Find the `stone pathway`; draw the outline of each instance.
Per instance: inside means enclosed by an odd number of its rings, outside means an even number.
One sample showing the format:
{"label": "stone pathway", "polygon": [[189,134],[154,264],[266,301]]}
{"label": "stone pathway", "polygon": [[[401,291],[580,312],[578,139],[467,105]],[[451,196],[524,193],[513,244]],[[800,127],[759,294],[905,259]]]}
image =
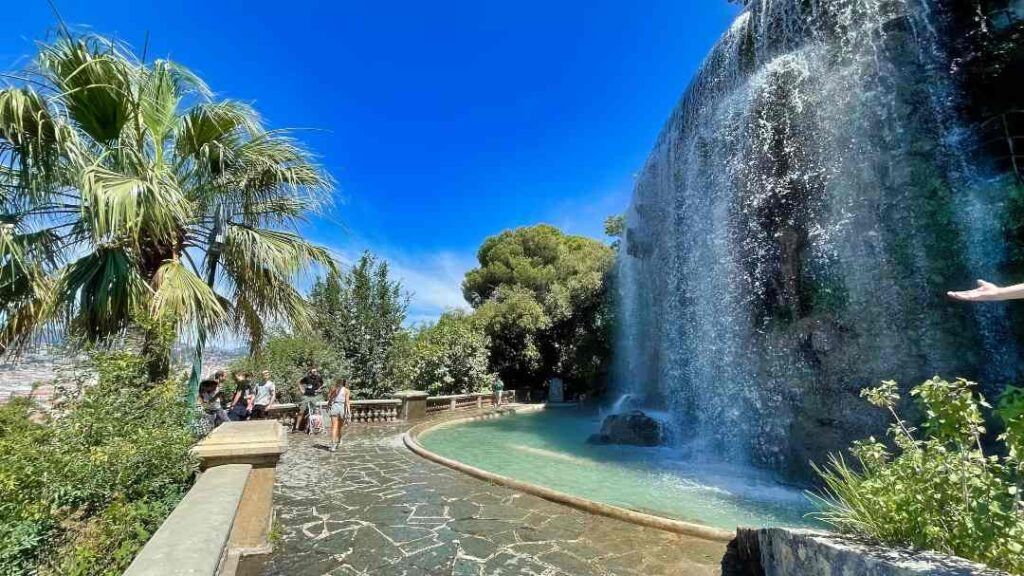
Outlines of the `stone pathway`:
{"label": "stone pathway", "polygon": [[407,424],[352,427],[337,454],[325,450],[326,436],[291,435],[289,448],[278,467],[275,499],[279,540],[263,574],[301,576],[376,574],[389,575],[653,575],[717,575],[724,545],[599,517],[481,481],[423,459],[407,450],[400,440]]}

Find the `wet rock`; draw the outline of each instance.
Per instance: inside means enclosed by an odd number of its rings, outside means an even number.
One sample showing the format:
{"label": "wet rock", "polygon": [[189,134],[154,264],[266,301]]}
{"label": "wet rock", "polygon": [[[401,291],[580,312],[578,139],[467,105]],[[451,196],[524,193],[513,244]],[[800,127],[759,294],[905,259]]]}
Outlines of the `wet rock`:
{"label": "wet rock", "polygon": [[665,443],[665,433],[663,423],[645,414],[641,411],[636,410],[626,414],[614,414],[605,418],[600,431],[587,439],[589,444],[619,444],[643,446],[655,446]]}

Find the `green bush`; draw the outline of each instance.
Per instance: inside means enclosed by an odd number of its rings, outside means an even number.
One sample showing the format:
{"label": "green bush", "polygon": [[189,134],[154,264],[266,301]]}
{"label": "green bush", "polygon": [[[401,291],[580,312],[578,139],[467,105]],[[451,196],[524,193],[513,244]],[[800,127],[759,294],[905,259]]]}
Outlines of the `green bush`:
{"label": "green bush", "polygon": [[816,469],[826,484],[820,495],[814,496],[820,510],[814,515],[843,533],[864,537],[885,544],[934,550],[985,563],[993,567],[1017,573],[1024,573],[1024,505],[1022,501],[1021,445],[1024,417],[1024,394],[1014,389],[1007,393],[998,411],[1005,427],[1001,454],[985,453],[982,440],[986,431],[983,409],[990,406],[973,392],[974,383],[961,379],[950,382],[935,377],[912,389],[911,394],[922,410],[924,418],[919,431],[902,418],[895,409],[900,399],[895,382],[889,381],[861,393],[873,405],[888,410],[894,419],[888,433],[892,447],[873,438],[855,443],[851,450],[857,465],[848,464],[842,457],[833,456],[826,467]]}
{"label": "green bush", "polygon": [[119,575],[192,484],[196,467],[188,452],[195,440],[191,427],[193,412],[183,397],[183,382],[172,381],[154,384],[147,383],[145,358],[132,352],[116,352],[93,355],[90,372],[96,375],[95,383],[73,382],[54,414],[44,413],[29,401],[19,401],[0,406],[0,574]]}
{"label": "green bush", "polygon": [[406,362],[405,376],[413,388],[425,391],[432,395],[444,395],[470,393],[488,389],[494,377],[488,370],[488,340],[485,334],[478,328],[469,315],[461,311],[451,311],[443,314],[436,323],[420,330],[413,338]]}
{"label": "green bush", "polygon": [[261,382],[260,372],[265,369],[270,371],[272,380],[276,386],[278,402],[296,402],[299,398],[298,383],[301,378],[306,375],[310,367],[318,367],[326,382],[334,378],[349,375],[349,363],[338,350],[334,349],[325,341],[317,335],[276,335],[271,336],[255,356],[240,358],[231,364],[231,370],[244,370],[250,372],[250,379],[255,382]]}

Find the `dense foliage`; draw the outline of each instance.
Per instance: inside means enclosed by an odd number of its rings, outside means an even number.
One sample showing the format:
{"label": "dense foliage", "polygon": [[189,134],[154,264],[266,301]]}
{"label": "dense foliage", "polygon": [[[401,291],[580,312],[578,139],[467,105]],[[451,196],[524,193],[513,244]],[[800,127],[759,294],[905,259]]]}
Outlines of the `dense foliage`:
{"label": "dense foliage", "polygon": [[924,416],[920,432],[900,416],[895,408],[900,400],[896,384],[890,381],[861,393],[871,404],[889,411],[893,419],[889,432],[892,447],[873,438],[853,444],[856,467],[835,456],[826,467],[818,470],[825,483],[824,495],[817,498],[820,508],[817,517],[844,533],[865,537],[886,544],[928,549],[963,557],[1016,573],[1024,573],[1024,520],[1022,450],[1024,439],[1024,391],[1012,390],[1005,395],[997,411],[1006,430],[999,437],[1005,445],[1002,454],[986,453],[983,447],[985,401],[973,392],[974,383],[961,379],[949,383],[936,377],[910,390]]}
{"label": "dense foliage", "polygon": [[307,332],[302,334],[272,333],[258,350],[256,355],[241,358],[232,363],[231,369],[246,371],[251,374],[254,381],[261,382],[259,374],[263,369],[269,370],[276,385],[277,397],[278,402],[296,402],[300,396],[298,382],[308,371],[310,367],[319,367],[324,375],[331,377],[338,375],[347,375],[350,371],[350,365],[340,352],[316,335]]}
{"label": "dense foliage", "polygon": [[314,311],[314,331],[333,350],[337,351],[350,365],[349,377],[355,397],[372,398],[385,397],[395,390],[395,371],[399,361],[396,343],[402,332],[409,300],[400,283],[391,277],[388,264],[367,252],[347,271],[329,275],[315,284],[309,297]]}
{"label": "dense foliage", "polygon": [[288,402],[297,399],[297,381],[312,367],[319,367],[326,379],[344,377],[348,379],[355,398],[385,398],[405,384],[402,371],[409,351],[410,334],[403,328],[409,299],[398,280],[392,278],[388,264],[366,252],[353,266],[318,279],[312,288],[309,297],[311,311],[309,328],[273,334],[248,358],[233,363],[232,368],[257,372],[267,368],[277,384],[278,400]]}
{"label": "dense foliage", "polygon": [[425,391],[433,395],[461,394],[489,390],[493,377],[488,368],[489,353],[487,337],[467,313],[460,311],[451,311],[443,314],[436,323],[423,328],[416,332],[406,353],[404,379],[411,388]]}
{"label": "dense foliage", "polygon": [[612,311],[607,279],[614,260],[614,250],[598,241],[584,237],[567,235],[548,224],[515,229],[487,239],[478,251],[479,267],[468,272],[463,284],[465,298],[476,310],[476,319],[491,342],[491,366],[512,386],[538,387],[552,376],[562,377],[572,392],[599,385],[607,371],[611,332]]}
{"label": "dense foliage", "polygon": [[121,575],[134,556],[191,485],[196,467],[188,452],[195,439],[191,427],[192,411],[183,399],[181,382],[148,383],[145,358],[130,351],[95,355],[82,372],[97,379],[86,387],[84,377],[67,383],[66,398],[52,415],[40,411],[29,401],[16,401],[0,406],[0,574]]}
{"label": "dense foliage", "polygon": [[307,321],[307,304],[292,281],[313,266],[334,266],[329,253],[289,230],[308,212],[321,206],[332,183],[308,153],[283,131],[264,129],[255,111],[240,102],[214,99],[206,85],[186,68],[167,60],[142,61],[124,46],[96,36],[77,37],[63,31],[54,42],[42,46],[29,68],[9,77],[24,79],[18,85],[0,88],[0,352],[21,346],[46,330],[95,342],[125,332],[139,314],[170,319],[182,332],[211,331],[227,327],[258,342],[268,324]]}

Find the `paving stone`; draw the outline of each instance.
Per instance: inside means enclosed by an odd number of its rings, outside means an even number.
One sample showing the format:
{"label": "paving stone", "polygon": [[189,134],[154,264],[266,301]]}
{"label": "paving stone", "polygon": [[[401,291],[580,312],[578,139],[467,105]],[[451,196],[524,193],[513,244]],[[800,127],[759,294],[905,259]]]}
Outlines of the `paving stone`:
{"label": "paving stone", "polygon": [[406,424],[350,427],[337,453],[324,451],[325,438],[292,435],[290,446],[279,465],[275,499],[281,538],[263,571],[264,575],[312,576],[335,575],[568,576],[628,574],[716,575],[724,546],[592,515],[471,478],[420,458],[406,449],[400,439]]}
{"label": "paving stone", "polygon": [[466,555],[481,559],[485,559],[493,555],[497,551],[497,546],[493,541],[479,537],[469,536],[458,539],[463,552]]}

